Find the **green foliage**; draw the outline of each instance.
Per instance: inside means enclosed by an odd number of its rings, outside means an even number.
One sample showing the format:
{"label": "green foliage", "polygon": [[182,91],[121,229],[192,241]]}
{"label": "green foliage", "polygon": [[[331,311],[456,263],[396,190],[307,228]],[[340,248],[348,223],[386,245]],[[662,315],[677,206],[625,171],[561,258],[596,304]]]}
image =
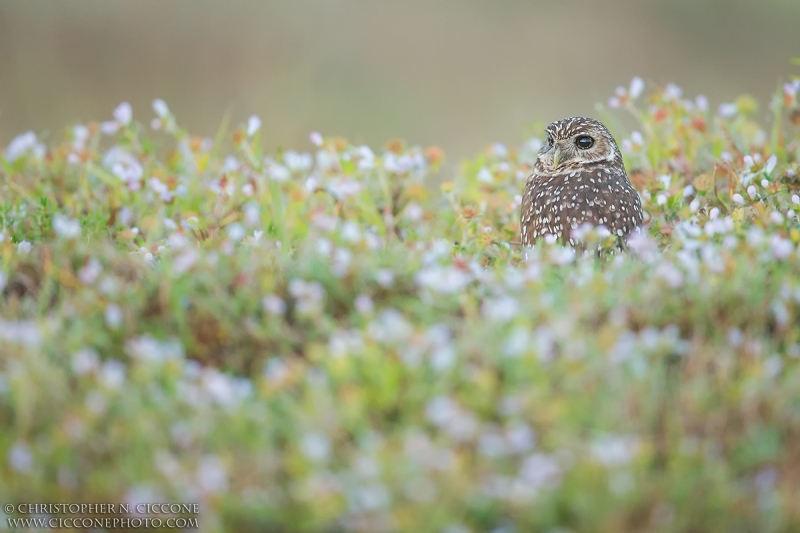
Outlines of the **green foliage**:
{"label": "green foliage", "polygon": [[[620,140],[632,181],[643,197],[647,226],[623,255],[581,256],[552,243],[521,251],[517,242],[520,194],[540,143],[531,138],[517,150],[496,144],[461,166],[456,179],[433,194],[425,182],[444,160],[439,148],[419,149],[394,140],[381,152],[312,133],[313,155],[286,150],[265,158],[259,142],[260,120],[229,133],[226,120],[214,140],[197,138],[180,129],[163,102],[155,102],[154,135],[132,119],[124,103],[111,122],[75,127],[60,145],[44,148],[32,133],[14,140],[0,160],[0,428],[0,501],[9,502],[199,501],[203,531],[525,531],[780,532],[800,529],[797,501],[800,461],[800,265],[798,84],[787,83],[771,104],[772,123],[766,130],[757,103],[746,96],[711,113],[704,99],[686,100],[674,85],[646,94],[635,82],[598,111]],[[603,228],[581,230],[583,241],[605,247]],[[633,115],[638,132],[623,131],[619,111]]]}

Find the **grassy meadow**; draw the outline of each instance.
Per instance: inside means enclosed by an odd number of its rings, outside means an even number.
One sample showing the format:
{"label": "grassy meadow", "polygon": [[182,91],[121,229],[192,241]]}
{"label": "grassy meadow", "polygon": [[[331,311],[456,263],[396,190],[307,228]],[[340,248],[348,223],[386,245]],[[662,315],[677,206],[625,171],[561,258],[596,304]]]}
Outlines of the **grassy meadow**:
{"label": "grassy meadow", "polygon": [[[649,532],[792,532],[800,528],[800,81],[789,76],[768,103],[744,96],[724,104],[685,94],[677,85],[645,87],[638,77],[595,110],[616,136],[646,211],[646,229],[623,255],[581,256],[552,242],[524,251],[517,246],[519,197],[542,140],[522,138],[516,146],[495,144],[460,165],[455,176],[433,177],[446,159],[442,149],[395,142],[372,148],[314,132],[302,149],[263,153],[261,120],[254,116],[244,124],[222,123],[215,138],[192,137],[161,99],[149,111],[121,104],[105,122],[71,126],[45,144],[33,131],[15,138],[0,154],[0,502],[199,502],[201,531],[510,533]],[[600,247],[611,245],[602,228],[580,228],[581,239]]]}

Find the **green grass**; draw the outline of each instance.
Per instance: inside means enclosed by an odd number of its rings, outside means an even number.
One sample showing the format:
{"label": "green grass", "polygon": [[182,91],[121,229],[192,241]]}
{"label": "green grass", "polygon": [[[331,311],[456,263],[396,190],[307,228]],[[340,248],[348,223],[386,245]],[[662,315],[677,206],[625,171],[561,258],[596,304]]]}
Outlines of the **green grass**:
{"label": "green grass", "polygon": [[[115,122],[69,129],[60,145],[43,146],[31,135],[14,142],[0,159],[0,287],[0,502],[199,502],[202,531],[617,532],[787,532],[800,530],[800,191],[800,135],[797,87],[786,85],[767,108],[744,96],[718,113],[679,95],[674,87],[630,94],[597,111],[622,143],[630,176],[643,198],[648,229],[628,253],[612,257],[577,257],[555,244],[522,252],[517,241],[519,196],[535,156],[535,141],[522,142],[519,150],[496,145],[461,165],[457,177],[434,192],[425,185],[444,157],[437,148],[420,149],[395,141],[376,153],[338,138],[313,137],[313,154],[263,154],[255,122],[206,140],[189,136],[163,108],[154,133],[117,108]],[[586,238],[605,246],[602,234],[590,231]],[[639,135],[621,129],[633,119]]]}

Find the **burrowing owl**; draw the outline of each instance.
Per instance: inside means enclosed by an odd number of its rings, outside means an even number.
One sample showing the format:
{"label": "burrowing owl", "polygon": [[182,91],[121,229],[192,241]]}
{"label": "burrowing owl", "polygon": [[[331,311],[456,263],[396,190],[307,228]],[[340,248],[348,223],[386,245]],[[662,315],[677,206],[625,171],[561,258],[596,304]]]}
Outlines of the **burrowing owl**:
{"label": "burrowing owl", "polygon": [[563,243],[575,244],[570,232],[587,221],[595,226],[604,226],[622,239],[642,223],[643,215],[640,198],[628,179],[620,151],[613,137],[603,124],[596,120],[582,117],[571,117],[554,122],[546,128],[547,140],[540,150],[533,173],[527,180],[522,198],[520,226],[522,245],[531,246],[537,238],[550,234],[561,238]]}

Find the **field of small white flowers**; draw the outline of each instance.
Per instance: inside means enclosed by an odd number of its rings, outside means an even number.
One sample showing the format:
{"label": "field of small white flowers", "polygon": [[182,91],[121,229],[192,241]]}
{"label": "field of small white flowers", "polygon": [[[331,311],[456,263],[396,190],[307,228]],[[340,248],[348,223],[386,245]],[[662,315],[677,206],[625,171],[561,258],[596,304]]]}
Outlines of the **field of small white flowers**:
{"label": "field of small white flowers", "polygon": [[[581,256],[549,242],[524,253],[516,244],[521,190],[542,141],[530,138],[513,147],[496,144],[459,167],[455,180],[431,185],[445,154],[437,147],[417,148],[396,140],[378,149],[312,133],[307,150],[263,153],[257,116],[238,127],[223,124],[215,138],[197,138],[183,130],[164,102],[155,100],[152,112],[120,104],[110,121],[73,126],[45,144],[32,131],[13,140],[0,156],[0,502],[200,502],[202,531],[297,532],[785,532],[800,530],[800,83],[790,80],[765,104],[746,97],[719,106],[670,86],[649,90],[636,78],[596,111],[620,140],[631,179],[644,200],[647,229],[621,256]],[[605,245],[603,229],[580,228],[581,239]]]}

